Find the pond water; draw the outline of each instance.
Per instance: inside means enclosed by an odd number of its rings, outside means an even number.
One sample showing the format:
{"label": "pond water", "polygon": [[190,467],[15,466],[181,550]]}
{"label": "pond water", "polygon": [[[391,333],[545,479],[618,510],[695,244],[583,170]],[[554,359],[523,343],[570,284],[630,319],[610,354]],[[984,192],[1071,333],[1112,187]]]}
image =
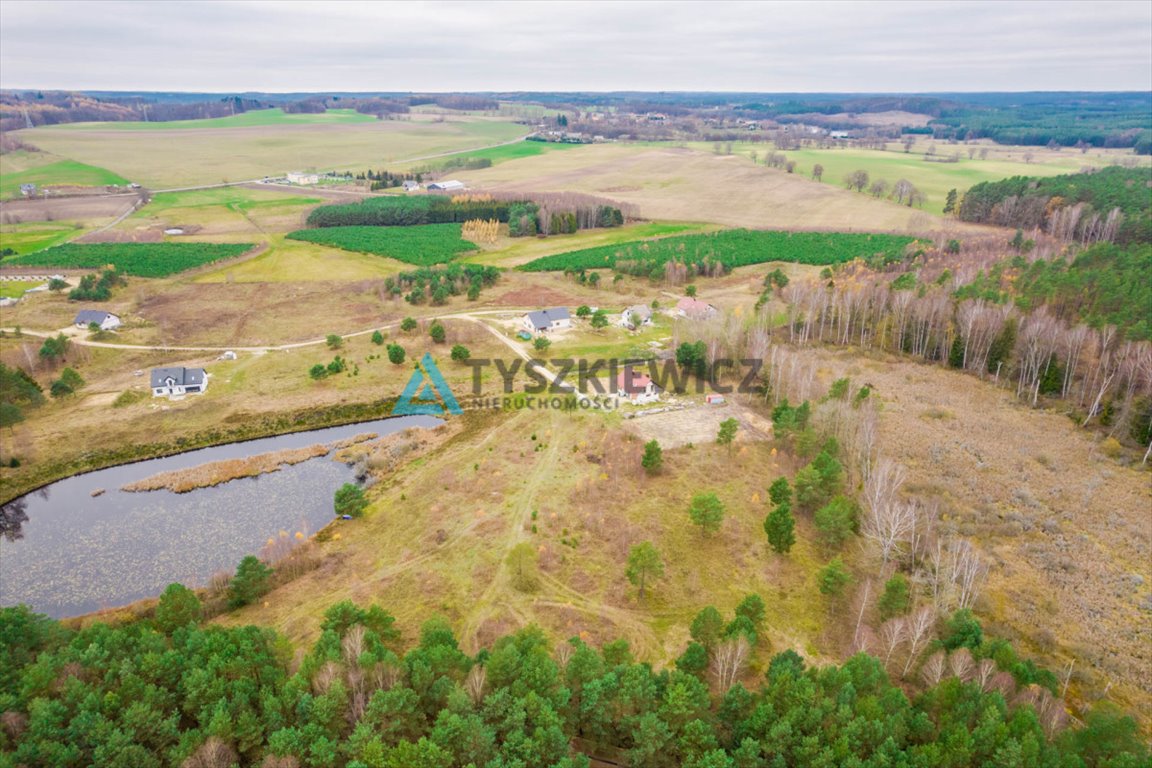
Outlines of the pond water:
{"label": "pond water", "polygon": [[166,490],[131,493],[118,490],[124,485],[167,471],[191,467],[210,462],[332,442],[370,432],[382,436],[413,427],[434,427],[442,422],[429,416],[409,416],[353,424],[224,445],[97,471],[64,479],[4,505],[0,512],[0,607],[24,603],[37,611],[60,619],[159,595],[170,582],[202,587],[218,570],[232,571],[243,556],[256,553],[281,531],[310,536],[333,519],[333,494],[340,485],[353,480],[353,469],[325,455],[260,476],[233,480],[217,486],[179,494]]}

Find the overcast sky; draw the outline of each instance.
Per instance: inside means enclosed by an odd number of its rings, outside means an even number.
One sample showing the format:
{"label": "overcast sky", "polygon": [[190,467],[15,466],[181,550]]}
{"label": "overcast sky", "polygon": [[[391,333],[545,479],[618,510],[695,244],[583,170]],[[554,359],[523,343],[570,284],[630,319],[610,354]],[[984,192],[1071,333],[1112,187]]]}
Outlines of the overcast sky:
{"label": "overcast sky", "polygon": [[70,2],[3,0],[0,4],[0,87],[92,90],[237,91],[666,90],[894,92],[1021,90],[1152,90],[1152,2],[992,2],[605,2],[371,2],[267,1]]}

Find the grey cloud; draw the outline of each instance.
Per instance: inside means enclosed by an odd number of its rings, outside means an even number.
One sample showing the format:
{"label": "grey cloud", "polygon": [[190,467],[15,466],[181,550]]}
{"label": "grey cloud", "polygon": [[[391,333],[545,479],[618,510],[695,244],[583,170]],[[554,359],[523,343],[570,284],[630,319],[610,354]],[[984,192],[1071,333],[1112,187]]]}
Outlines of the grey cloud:
{"label": "grey cloud", "polygon": [[239,90],[723,90],[799,91],[1152,90],[1152,4],[1145,2],[1045,3],[1037,2],[386,2],[77,2],[6,0],[0,4],[0,86],[10,87],[234,91]]}

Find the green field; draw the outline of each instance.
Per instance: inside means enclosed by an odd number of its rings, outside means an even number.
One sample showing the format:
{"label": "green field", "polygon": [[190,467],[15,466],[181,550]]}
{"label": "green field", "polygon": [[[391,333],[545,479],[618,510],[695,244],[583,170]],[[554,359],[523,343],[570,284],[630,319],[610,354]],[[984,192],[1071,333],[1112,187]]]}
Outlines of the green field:
{"label": "green field", "polygon": [[183,129],[250,127],[280,125],[365,123],[377,121],[374,116],[360,113],[352,109],[341,109],[329,110],[325,113],[310,113],[290,114],[277,107],[272,109],[253,110],[227,117],[171,121],[138,121],[66,124],[59,127],[68,130],[82,129],[97,126],[105,130],[142,130],[146,131]]}
{"label": "green field", "polygon": [[5,263],[9,265],[99,269],[112,264],[124,274],[141,277],[164,277],[207,264],[236,257],[252,248],[251,244],[179,243],[102,243],[98,244],[68,244],[31,254],[8,259]]}
{"label": "green field", "polygon": [[461,224],[434,224],[428,225],[400,227],[350,226],[300,230],[287,235],[292,239],[354,251],[388,257],[410,264],[425,266],[449,262],[459,254],[476,250],[476,245],[461,238]]}
{"label": "green field", "polygon": [[655,240],[629,242],[567,252],[539,258],[520,267],[523,271],[551,271],[611,268],[624,261],[644,264],[649,270],[671,260],[697,264],[706,261],[723,263],[729,270],[736,267],[775,261],[815,265],[832,265],[878,255],[888,258],[897,258],[914,239],[910,237],[882,234],[842,233],[786,232],[734,229],[716,233],[668,237]]}
{"label": "green field", "polygon": [[7,199],[20,196],[20,185],[27,183],[35,184],[39,187],[55,185],[68,185],[92,187],[127,184],[128,180],[111,171],[71,160],[62,160],[18,171],[0,174],[0,197]]}
{"label": "green field", "polygon": [[[433,161],[431,165],[436,166],[446,164],[451,161],[464,162],[483,159],[491,160],[492,164],[542,155],[549,152],[572,149],[582,145],[529,141],[525,141],[473,151],[466,151],[454,154],[442,160]],[[412,165],[420,165],[423,163],[416,163]]]}
{"label": "green field", "polygon": [[43,281],[0,281],[0,298],[18,298],[22,296],[26,290],[30,289],[43,284]]}
{"label": "green field", "polygon": [[71,224],[58,222],[31,222],[24,224],[5,224],[0,231],[0,250],[11,248],[18,256],[43,249],[60,243],[79,233],[78,227]]}
{"label": "green field", "polygon": [[[928,162],[924,157],[929,145],[923,141],[906,154],[898,144],[891,144],[887,151],[857,148],[775,150],[797,164],[794,173],[810,179],[815,164],[824,166],[821,182],[843,188],[845,175],[858,170],[867,171],[871,181],[883,179],[890,187],[902,178],[911,181],[926,197],[921,210],[941,214],[949,189],[955,188],[960,193],[980,182],[998,180],[1016,175],[1049,176],[1078,171],[1083,165],[1100,166],[1116,163],[1119,154],[1114,151],[1093,150],[1086,155],[1067,149],[1058,152],[1034,147],[981,145],[975,149],[989,149],[988,159],[968,159],[966,146],[936,142],[936,156],[943,158],[960,152],[959,162]],[[760,164],[773,149],[771,144],[736,143],[731,147],[734,154],[751,157],[754,152]],[[702,151],[715,151],[715,145],[699,142],[688,145]],[[1030,163],[1023,158],[1026,153],[1033,157]]]}

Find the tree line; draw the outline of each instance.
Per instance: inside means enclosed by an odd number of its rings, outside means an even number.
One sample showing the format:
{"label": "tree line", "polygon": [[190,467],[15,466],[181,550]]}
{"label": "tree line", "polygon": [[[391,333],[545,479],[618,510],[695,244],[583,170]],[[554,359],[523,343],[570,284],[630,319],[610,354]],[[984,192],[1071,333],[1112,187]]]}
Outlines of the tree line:
{"label": "tree line", "polygon": [[1091,172],[1043,178],[1018,176],[994,182],[983,182],[968,189],[958,207],[957,214],[961,220],[1024,229],[1041,229],[1060,240],[1084,242],[1152,243],[1152,200],[1147,189],[1152,180],[1152,169],[1114,167]]}
{"label": "tree line", "polygon": [[629,214],[617,204],[601,198],[575,193],[540,193],[527,200],[522,194],[500,195],[486,193],[450,196],[428,195],[371,198],[355,203],[320,206],[312,211],[307,220],[308,227],[363,226],[408,226],[437,223],[462,223],[473,219],[495,220],[508,224],[510,236],[530,236],[569,233],[580,229],[621,226]]}
{"label": "tree line", "polygon": [[[1042,396],[1061,399],[1075,407],[1084,426],[1095,422],[1118,440],[1131,439],[1149,447],[1152,413],[1152,342],[1127,338],[1115,325],[1090,326],[1074,315],[1059,319],[1047,303],[1039,303],[1044,293],[1026,288],[1027,309],[973,294],[967,287],[977,279],[941,270],[934,281],[926,268],[908,281],[855,264],[840,269],[834,277],[820,282],[792,282],[780,293],[788,304],[787,340],[801,346],[817,342],[873,348],[910,355],[963,370],[1014,388],[1019,397],[1036,407]],[[1143,319],[1137,330],[1147,327],[1147,305],[1127,308]],[[1090,254],[1087,258],[1106,258],[1108,254]]]}
{"label": "tree line", "polygon": [[[593,647],[576,638],[553,644],[534,626],[500,638],[473,656],[464,652],[444,619],[425,622],[416,640],[405,642],[391,615],[379,607],[340,602],[325,612],[319,639],[297,664],[285,639],[269,628],[206,626],[196,593],[172,584],[149,619],[120,626],[97,624],[76,632],[22,607],[0,609],[0,755],[18,765],[214,768],[342,768],[587,767],[591,755],[636,768],[765,768],[776,765],[943,766],[988,765],[1135,768],[1148,759],[1133,722],[1105,704],[1088,714],[1084,727],[1057,733],[1049,729],[1040,697],[1009,694],[1008,680],[972,661],[982,642],[978,626],[963,620],[950,627],[934,665],[911,694],[892,682],[879,659],[860,653],[841,665],[810,666],[792,650],[777,654],[754,682],[746,676],[746,652],[763,620],[763,600],[750,595],[728,623],[714,607],[704,608],[692,623],[691,643],[674,665],[660,671],[635,659],[624,640]],[[249,590],[268,576],[250,564],[232,602],[255,600]]]}

